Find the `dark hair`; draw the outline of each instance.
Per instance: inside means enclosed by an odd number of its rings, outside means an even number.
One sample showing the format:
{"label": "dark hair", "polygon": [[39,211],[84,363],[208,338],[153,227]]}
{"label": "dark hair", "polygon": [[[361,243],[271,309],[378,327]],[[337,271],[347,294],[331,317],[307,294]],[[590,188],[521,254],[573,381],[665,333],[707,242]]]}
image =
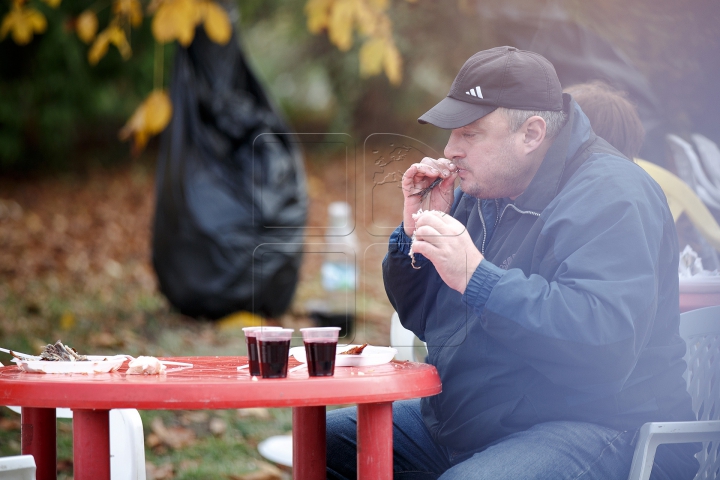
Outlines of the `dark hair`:
{"label": "dark hair", "polygon": [[631,159],[637,155],[644,140],[645,132],[635,106],[627,98],[625,92],[617,90],[602,82],[596,81],[567,87],[564,91],[570,94],[588,117],[595,133],[603,138],[622,153]]}

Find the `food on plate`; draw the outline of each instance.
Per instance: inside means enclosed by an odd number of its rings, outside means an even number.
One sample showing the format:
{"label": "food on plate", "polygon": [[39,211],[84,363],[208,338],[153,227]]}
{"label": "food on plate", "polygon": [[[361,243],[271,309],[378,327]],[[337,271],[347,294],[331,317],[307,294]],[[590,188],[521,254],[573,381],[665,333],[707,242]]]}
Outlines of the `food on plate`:
{"label": "food on plate", "polygon": [[129,362],[126,374],[143,374],[148,375],[165,373],[166,367],[160,360],[155,357],[147,356],[139,356]]}
{"label": "food on plate", "polygon": [[83,355],[79,355],[74,348],[65,345],[59,340],[54,344],[49,344],[44,347],[40,355],[40,360],[47,361],[88,361],[87,357]]}
{"label": "food on plate", "polygon": [[338,353],[338,355],[358,355],[362,354],[363,350],[369,345],[366,343],[364,344],[359,346],[353,347],[345,351]]}

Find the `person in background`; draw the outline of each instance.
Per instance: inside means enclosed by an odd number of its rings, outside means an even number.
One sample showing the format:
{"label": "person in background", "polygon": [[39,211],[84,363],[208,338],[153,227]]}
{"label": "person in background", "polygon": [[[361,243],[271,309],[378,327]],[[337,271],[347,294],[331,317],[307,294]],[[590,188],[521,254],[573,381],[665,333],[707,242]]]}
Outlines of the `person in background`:
{"label": "person in background", "polygon": [[[444,389],[439,396],[393,403],[394,479],[553,480],[626,480],[639,427],[645,422],[694,419],[683,377],[685,344],[679,336],[678,247],[673,219],[661,188],[642,170],[592,131],[588,118],[571,96],[563,93],[554,68],[543,56],[511,47],[499,47],[474,54],[460,70],[447,96],[418,120],[451,131],[443,159],[426,158],[410,167],[403,177],[404,221],[391,236],[382,271],[386,292],[403,325],[428,344],[428,362],[437,368]],[[356,409],[333,410],[327,414],[327,478],[356,478]],[[691,480],[699,467],[692,450],[680,448],[658,458],[652,480]],[[422,192],[441,178],[426,200]]]}
{"label": "person in background", "polygon": [[629,159],[636,157],[644,141],[645,131],[636,108],[627,97],[625,92],[613,88],[600,80],[567,87],[564,92],[570,94],[588,118],[594,132],[607,141]]}

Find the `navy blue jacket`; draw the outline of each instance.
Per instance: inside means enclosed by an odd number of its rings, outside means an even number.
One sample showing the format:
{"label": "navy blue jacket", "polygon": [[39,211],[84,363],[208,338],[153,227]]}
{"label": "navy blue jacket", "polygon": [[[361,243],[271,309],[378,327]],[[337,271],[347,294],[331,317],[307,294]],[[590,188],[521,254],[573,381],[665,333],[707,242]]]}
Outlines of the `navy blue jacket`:
{"label": "navy blue jacket", "polygon": [[679,335],[678,246],[674,223],[662,190],[645,172],[592,132],[587,117],[569,96],[564,97],[570,120],[555,140],[526,191],[516,199],[479,200],[458,190],[450,213],[464,224],[484,257],[462,295],[446,286],[428,260],[416,254],[419,270],[413,269],[408,254],[410,241],[400,226],[391,236],[383,270],[386,291],[404,326],[428,344],[428,362],[437,367],[444,388],[441,394],[421,400],[423,420],[436,441],[458,452],[479,448],[499,438],[545,421],[566,420],[594,422],[621,430],[637,429],[646,421],[694,420],[683,377],[685,345]]}

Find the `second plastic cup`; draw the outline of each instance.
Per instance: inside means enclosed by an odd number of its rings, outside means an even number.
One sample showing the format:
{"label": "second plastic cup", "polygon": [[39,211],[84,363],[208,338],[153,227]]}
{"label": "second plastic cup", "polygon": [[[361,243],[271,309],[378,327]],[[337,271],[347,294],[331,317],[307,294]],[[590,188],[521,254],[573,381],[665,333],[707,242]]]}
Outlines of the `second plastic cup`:
{"label": "second plastic cup", "polygon": [[256,332],[260,371],[262,378],[287,378],[289,350],[293,329],[274,329],[272,330],[264,329]]}
{"label": "second plastic cup", "polygon": [[259,357],[257,345],[257,332],[264,330],[277,330],[282,329],[282,327],[270,326],[258,326],[254,327],[246,327],[242,329],[245,335],[248,355],[249,372],[251,376],[260,376]]}
{"label": "second plastic cup", "polygon": [[317,327],[313,328],[301,328],[306,353],[307,365],[309,376],[333,376],[335,363],[336,349],[340,327]]}

